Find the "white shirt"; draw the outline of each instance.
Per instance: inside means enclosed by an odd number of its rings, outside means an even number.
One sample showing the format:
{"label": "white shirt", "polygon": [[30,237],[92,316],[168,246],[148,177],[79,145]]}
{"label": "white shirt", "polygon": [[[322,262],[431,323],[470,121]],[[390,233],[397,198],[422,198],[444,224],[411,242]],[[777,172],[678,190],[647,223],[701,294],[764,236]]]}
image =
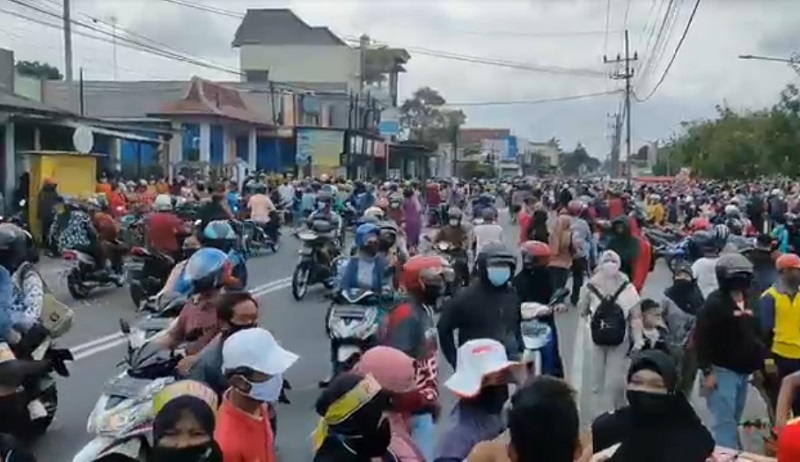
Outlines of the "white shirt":
{"label": "white shirt", "polygon": [[479,253],[486,244],[493,242],[501,243],[502,241],[503,228],[499,225],[491,223],[493,224],[483,224],[475,226],[473,230],[473,235],[476,242],[476,251]]}
{"label": "white shirt", "polygon": [[718,258],[701,257],[701,258],[694,262],[691,268],[693,275],[704,298],[707,298],[709,294],[718,288],[718,282],[716,276],[716,272],[715,268]]}

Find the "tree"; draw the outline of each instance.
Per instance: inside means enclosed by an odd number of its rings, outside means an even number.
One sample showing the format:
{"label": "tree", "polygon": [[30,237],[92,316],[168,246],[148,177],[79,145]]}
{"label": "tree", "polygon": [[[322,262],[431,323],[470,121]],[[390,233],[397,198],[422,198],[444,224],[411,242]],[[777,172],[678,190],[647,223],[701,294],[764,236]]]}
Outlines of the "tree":
{"label": "tree", "polygon": [[402,127],[409,131],[409,139],[428,144],[435,145],[442,142],[449,142],[454,138],[458,130],[466,121],[466,115],[460,110],[451,110],[444,108],[446,101],[437,90],[428,87],[421,87],[412,94],[411,98],[406,99],[400,107],[400,122]]}
{"label": "tree", "polygon": [[771,108],[738,112],[724,106],[717,106],[717,118],[682,122],[682,133],[668,143],[672,171],[678,170],[682,167],[689,167],[702,176],[718,178],[750,178],[760,175],[786,174],[795,176],[800,174],[800,91],[795,85],[788,85],[781,93],[779,101]]}
{"label": "tree", "polygon": [[590,171],[594,171],[599,169],[602,163],[597,159],[589,155],[584,146],[580,143],[578,143],[573,151],[559,154],[559,162],[562,172],[566,175],[578,175]]}
{"label": "tree", "polygon": [[16,70],[22,75],[36,78],[44,80],[60,80],[64,78],[58,68],[47,63],[36,61],[26,61],[17,61],[15,65]]}

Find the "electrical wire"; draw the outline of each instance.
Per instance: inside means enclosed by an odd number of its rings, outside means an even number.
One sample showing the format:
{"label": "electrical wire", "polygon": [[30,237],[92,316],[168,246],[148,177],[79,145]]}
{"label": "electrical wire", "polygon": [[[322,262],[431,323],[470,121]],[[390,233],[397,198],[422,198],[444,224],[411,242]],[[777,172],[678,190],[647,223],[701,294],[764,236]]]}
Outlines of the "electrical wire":
{"label": "electrical wire", "polygon": [[[657,21],[654,22],[650,37],[648,40],[645,50],[643,54],[647,56],[646,61],[640,68],[640,71],[638,75],[640,81],[644,79],[648,73],[652,71],[658,48],[662,46],[664,34],[667,24],[674,10],[675,4],[675,0],[668,0],[664,14],[658,27],[658,32],[656,35],[655,33]],[[650,47],[652,37],[656,37],[652,43],[652,47]]]}
{"label": "electrical wire", "polygon": [[[664,57],[667,52],[668,45],[672,42],[672,38],[677,26],[679,16],[685,0],[677,0],[669,18],[668,19],[666,29],[663,40],[660,41],[658,48],[653,50],[652,56],[652,60],[650,63],[650,74],[660,67],[660,63],[662,62]],[[639,83],[640,83],[645,79],[641,79]]]}
{"label": "electrical wire", "polygon": [[609,23],[610,19],[611,0],[607,0],[606,6],[605,25],[604,43],[603,48],[603,55],[607,54],[608,44]]}
{"label": "electrical wire", "polygon": [[[608,78],[604,72],[587,69],[577,69],[530,64],[455,53],[419,47],[398,46],[414,53],[440,58],[464,62],[538,72],[562,75],[571,75],[587,77]],[[246,14],[207,5],[190,3],[183,0],[160,0],[165,2],[201,11],[238,19],[243,19]],[[356,43],[360,40],[357,36],[342,36],[345,40]],[[390,46],[379,42],[374,42],[381,45]]]}
{"label": "electrical wire", "polygon": [[672,56],[664,72],[659,80],[649,94],[643,98],[639,98],[634,91],[633,95],[637,102],[643,102],[648,100],[654,95],[665,80],[677,57],[687,36],[700,5],[701,0],[696,0],[687,24]]}
{"label": "electrical wire", "polygon": [[623,90],[615,90],[613,91],[607,91],[559,97],[558,97],[535,100],[521,100],[499,101],[487,101],[446,103],[444,107],[452,107],[457,106],[461,107],[478,106],[496,106],[519,105],[532,105],[575,100],[612,95],[621,93]]}

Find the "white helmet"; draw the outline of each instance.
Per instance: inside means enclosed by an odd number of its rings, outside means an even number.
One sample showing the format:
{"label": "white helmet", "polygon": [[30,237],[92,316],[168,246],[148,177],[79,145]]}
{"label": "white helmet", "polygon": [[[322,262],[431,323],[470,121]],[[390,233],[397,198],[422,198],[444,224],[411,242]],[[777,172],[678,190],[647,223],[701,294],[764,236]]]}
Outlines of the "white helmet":
{"label": "white helmet", "polygon": [[734,204],[730,204],[726,206],[725,205],[724,211],[726,215],[733,216],[738,216],[740,212],[737,206],[733,205]]}
{"label": "white helmet", "polygon": [[164,194],[159,194],[155,199],[154,206],[157,211],[172,211],[172,199],[170,195]]}
{"label": "white helmet", "polygon": [[363,215],[364,219],[369,219],[371,218],[380,221],[384,219],[384,211],[380,208],[376,206],[373,206],[366,209]]}

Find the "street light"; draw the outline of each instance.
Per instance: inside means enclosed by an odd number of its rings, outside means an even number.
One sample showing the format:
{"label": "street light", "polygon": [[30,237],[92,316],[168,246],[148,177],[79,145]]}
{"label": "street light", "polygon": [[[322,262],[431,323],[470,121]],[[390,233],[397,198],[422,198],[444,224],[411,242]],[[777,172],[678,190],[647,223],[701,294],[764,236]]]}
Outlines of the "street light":
{"label": "street light", "polygon": [[788,58],[772,57],[768,56],[752,55],[739,55],[739,59],[746,60],[756,60],[778,62],[789,64],[796,73],[800,76],[800,53],[795,52]]}

